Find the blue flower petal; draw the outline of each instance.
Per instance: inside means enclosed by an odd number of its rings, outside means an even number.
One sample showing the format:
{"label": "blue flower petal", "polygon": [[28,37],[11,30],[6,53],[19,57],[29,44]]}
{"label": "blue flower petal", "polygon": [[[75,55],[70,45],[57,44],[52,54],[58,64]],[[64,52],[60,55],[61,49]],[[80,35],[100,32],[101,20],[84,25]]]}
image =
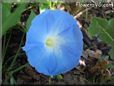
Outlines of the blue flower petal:
{"label": "blue flower petal", "polygon": [[80,57],[81,56],[83,47],[82,48],[83,43],[78,44],[80,45],[77,45],[73,44],[75,45],[67,44],[61,47],[62,55],[57,57],[57,67],[55,71],[55,74],[59,74],[64,73],[72,69],[76,66],[78,65]]}
{"label": "blue flower petal", "polygon": [[[26,41],[26,43],[36,43],[43,42],[44,39],[47,33],[46,34],[46,30],[42,30],[42,28],[46,29],[45,24],[45,23],[40,26],[41,23],[39,21],[36,23],[38,23],[37,27],[36,25],[31,25],[31,26],[27,34]],[[43,23],[43,22],[42,21],[42,23]],[[38,25],[39,25],[39,26],[38,27]],[[43,25],[44,25],[44,26],[43,27]]]}
{"label": "blue flower petal", "polygon": [[53,71],[55,71],[57,65],[56,60],[56,59],[53,53],[48,52],[46,48],[42,45],[41,44],[38,46],[34,46],[28,51],[27,51],[25,46],[26,54],[27,54],[29,63],[34,67],[35,67],[35,69],[41,73],[44,73],[46,75],[52,75]]}
{"label": "blue flower petal", "polygon": [[27,41],[27,42],[32,43],[39,42],[43,42],[44,39],[47,34],[48,32],[49,34],[50,29],[53,25],[54,19],[50,13],[51,12],[47,10],[47,11],[39,15],[34,18],[30,27],[30,28],[27,33],[27,39],[26,37]]}
{"label": "blue flower petal", "polygon": [[[38,45],[33,47],[28,51],[27,51],[25,46],[25,50],[29,61],[32,66],[38,65],[37,64],[40,60],[41,59],[43,58],[40,58],[40,56],[45,57],[47,53],[45,47],[42,45]],[[45,55],[44,53],[45,51]],[[34,58],[34,59],[33,60],[33,58]]]}
{"label": "blue flower petal", "polygon": [[[63,11],[57,10],[54,11],[52,11],[52,16],[57,20],[53,23],[53,27],[51,31],[51,32],[57,34],[69,28],[71,27],[69,26],[75,25],[76,21],[74,20],[73,16],[69,15],[70,14]],[[47,16],[48,16],[48,15],[47,14]]]}
{"label": "blue flower petal", "polygon": [[[48,33],[50,32],[53,27],[53,25],[56,20],[55,21],[56,18],[52,15],[52,11],[48,10],[47,10],[41,14],[37,16],[33,19],[32,24],[33,26],[37,26],[37,27],[41,26],[40,30],[42,30],[42,29]],[[39,21],[39,25],[38,23]]]}
{"label": "blue flower petal", "polygon": [[[36,71],[38,66],[39,68],[39,70],[37,71],[42,72],[42,71],[47,74],[48,74],[48,71],[45,65],[42,65],[40,64],[45,62],[41,61],[46,58],[47,58],[49,53],[47,53],[45,47],[43,46],[38,46],[34,47],[30,50],[27,52],[26,52],[28,59],[29,63],[34,67],[35,67]],[[42,66],[42,67],[41,68],[41,66]]]}
{"label": "blue flower petal", "polygon": [[39,43],[35,44],[29,43],[26,42],[26,44],[23,48],[22,46],[22,49],[27,52],[32,49],[38,47],[45,45],[43,43]]}
{"label": "blue flower petal", "polygon": [[[64,39],[65,39],[65,43],[69,43],[74,44],[74,42],[76,46],[77,45],[82,41],[83,36],[82,35],[81,30],[80,32],[79,28],[76,28],[73,26],[71,27],[66,30],[65,30],[58,34],[58,35]],[[78,43],[78,44],[77,44],[77,43]]]}
{"label": "blue flower petal", "polygon": [[[51,54],[48,55],[40,61],[40,62],[38,66],[36,66],[36,70],[37,70],[41,73],[45,74],[46,75],[50,75],[51,76],[55,70],[57,65],[57,61],[55,57],[55,55]],[[43,68],[47,69],[47,72],[46,72],[43,70],[41,69]]]}

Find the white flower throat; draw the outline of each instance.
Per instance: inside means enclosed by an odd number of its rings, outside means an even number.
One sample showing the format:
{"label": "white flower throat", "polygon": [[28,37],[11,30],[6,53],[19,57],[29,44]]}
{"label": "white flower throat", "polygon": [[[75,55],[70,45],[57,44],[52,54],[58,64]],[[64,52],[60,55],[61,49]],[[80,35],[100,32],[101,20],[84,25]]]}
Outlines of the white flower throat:
{"label": "white flower throat", "polygon": [[60,47],[61,44],[63,44],[63,38],[59,37],[61,36],[56,36],[52,35],[54,36],[50,35],[52,36],[47,36],[45,40],[45,46],[50,49],[56,48]]}
{"label": "white flower throat", "polygon": [[54,36],[50,35],[52,36],[47,36],[45,40],[45,45],[49,53],[50,52],[54,52],[55,54],[55,55],[59,56],[57,55],[61,55],[61,47],[64,42],[63,38],[62,37],[53,35]]}

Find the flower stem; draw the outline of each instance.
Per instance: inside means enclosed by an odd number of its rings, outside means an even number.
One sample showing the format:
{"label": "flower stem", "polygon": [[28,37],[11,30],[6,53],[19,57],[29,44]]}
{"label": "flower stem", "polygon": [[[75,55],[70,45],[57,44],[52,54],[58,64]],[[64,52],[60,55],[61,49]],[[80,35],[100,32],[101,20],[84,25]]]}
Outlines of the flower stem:
{"label": "flower stem", "polygon": [[52,80],[53,76],[49,76],[49,79],[48,82],[50,86],[52,84]]}

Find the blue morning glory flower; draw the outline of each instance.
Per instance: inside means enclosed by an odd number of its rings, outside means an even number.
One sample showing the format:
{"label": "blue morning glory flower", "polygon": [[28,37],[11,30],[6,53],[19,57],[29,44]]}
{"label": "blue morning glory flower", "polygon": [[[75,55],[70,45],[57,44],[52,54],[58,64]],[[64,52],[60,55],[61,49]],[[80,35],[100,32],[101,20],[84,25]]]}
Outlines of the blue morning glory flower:
{"label": "blue morning glory flower", "polygon": [[27,33],[25,47],[24,45],[23,49],[26,53],[28,60],[29,63],[40,73],[42,73],[46,75],[50,75],[51,76],[65,73],[68,71],[69,71],[75,67],[79,64],[79,60],[82,53],[83,47],[83,37],[79,27],[77,24],[77,22],[69,13],[59,10],[46,10],[46,11],[40,14],[33,19],[31,24],[30,28]]}

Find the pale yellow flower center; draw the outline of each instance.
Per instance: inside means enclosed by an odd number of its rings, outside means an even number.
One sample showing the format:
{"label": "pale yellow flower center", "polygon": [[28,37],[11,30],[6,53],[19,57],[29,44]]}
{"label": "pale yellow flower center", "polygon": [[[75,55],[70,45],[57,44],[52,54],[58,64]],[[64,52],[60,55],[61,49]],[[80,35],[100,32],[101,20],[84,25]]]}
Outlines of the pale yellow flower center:
{"label": "pale yellow flower center", "polygon": [[53,38],[47,38],[45,44],[46,42],[46,46],[51,48],[55,46],[56,44],[56,40]]}

